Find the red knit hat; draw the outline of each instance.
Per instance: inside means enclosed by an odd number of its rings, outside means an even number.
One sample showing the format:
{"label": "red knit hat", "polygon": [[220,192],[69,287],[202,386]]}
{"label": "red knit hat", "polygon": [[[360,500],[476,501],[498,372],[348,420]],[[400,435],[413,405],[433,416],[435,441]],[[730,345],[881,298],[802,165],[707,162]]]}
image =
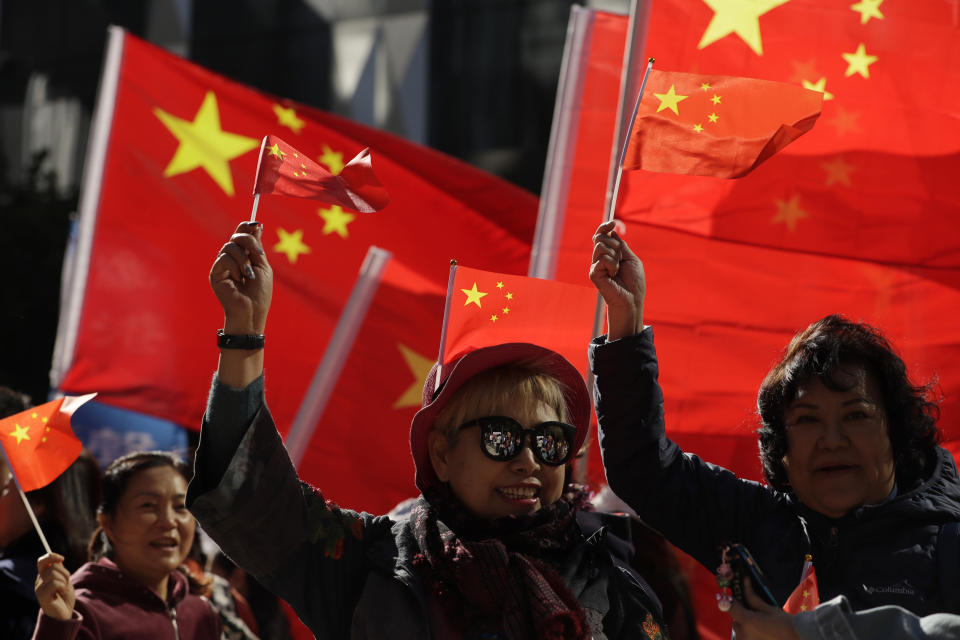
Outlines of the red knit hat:
{"label": "red knit hat", "polygon": [[535,360],[543,373],[556,379],[565,387],[565,396],[572,424],[577,428],[573,450],[579,451],[586,437],[590,422],[591,403],[585,383],[577,369],[563,357],[554,351],[528,343],[506,343],[471,351],[457,360],[443,367],[441,386],[435,394],[438,365],[434,364],[424,383],[422,407],[413,418],[410,433],[411,449],[416,469],[415,482],[421,492],[438,482],[428,451],[428,435],[437,416],[457,390],[477,374],[504,364]]}

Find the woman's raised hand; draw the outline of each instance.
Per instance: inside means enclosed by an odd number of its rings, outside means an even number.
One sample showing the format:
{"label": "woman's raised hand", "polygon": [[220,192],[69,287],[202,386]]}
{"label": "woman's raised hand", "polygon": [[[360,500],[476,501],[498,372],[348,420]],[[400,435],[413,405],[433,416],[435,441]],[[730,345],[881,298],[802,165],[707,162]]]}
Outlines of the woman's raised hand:
{"label": "woman's raised hand", "polygon": [[[262,226],[259,222],[242,222],[220,251],[209,274],[210,285],[224,310],[224,333],[235,335],[264,334],[267,316],[272,298],[273,273],[261,244]],[[233,388],[242,389],[259,377],[263,370],[263,349],[222,349],[217,374],[220,381]]]}
{"label": "woman's raised hand", "polygon": [[210,284],[225,313],[224,332],[228,334],[263,334],[272,296],[273,273],[261,244],[262,226],[259,222],[241,222],[228,242],[221,249],[209,274]]}
{"label": "woman's raised hand", "polygon": [[37,564],[38,574],[35,584],[35,595],[45,615],[58,620],[67,620],[72,617],[75,601],[75,592],[70,580],[70,574],[63,565],[64,557],[53,552],[40,557]]}
{"label": "woman's raised hand", "polygon": [[643,329],[643,306],[646,287],[644,269],[642,263],[615,231],[616,221],[609,221],[600,225],[593,237],[594,246],[590,271],[590,278],[605,301],[607,308],[608,340],[613,340],[638,333]]}

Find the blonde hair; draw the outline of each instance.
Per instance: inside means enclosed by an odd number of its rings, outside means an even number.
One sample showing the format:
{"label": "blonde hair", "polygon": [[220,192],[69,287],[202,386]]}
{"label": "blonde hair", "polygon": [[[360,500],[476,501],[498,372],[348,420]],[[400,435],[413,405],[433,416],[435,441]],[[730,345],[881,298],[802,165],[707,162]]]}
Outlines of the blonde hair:
{"label": "blonde hair", "polygon": [[457,427],[472,419],[490,415],[511,415],[518,405],[544,403],[555,411],[560,421],[570,423],[571,417],[566,396],[567,392],[566,386],[554,377],[546,375],[537,360],[522,362],[516,362],[489,369],[474,376],[456,391],[435,419],[432,430],[442,433],[449,439],[455,439]]}

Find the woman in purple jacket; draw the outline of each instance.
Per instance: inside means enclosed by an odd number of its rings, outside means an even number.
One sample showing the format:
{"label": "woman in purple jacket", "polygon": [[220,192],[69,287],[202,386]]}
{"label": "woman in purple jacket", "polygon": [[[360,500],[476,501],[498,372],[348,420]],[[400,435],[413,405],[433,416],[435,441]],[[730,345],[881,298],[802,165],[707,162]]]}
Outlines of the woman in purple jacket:
{"label": "woman in purple jacket", "polygon": [[38,577],[35,590],[41,609],[34,639],[88,638],[92,639],[137,638],[216,640],[220,634],[219,620],[206,600],[190,592],[197,585],[178,569],[183,563],[194,539],[195,521],[185,506],[185,496],[190,473],[184,462],[166,452],[140,452],[119,458],[108,467],[104,476],[103,499],[97,514],[99,526],[90,543],[90,560],[71,577],[59,554],[47,554],[38,560]]}

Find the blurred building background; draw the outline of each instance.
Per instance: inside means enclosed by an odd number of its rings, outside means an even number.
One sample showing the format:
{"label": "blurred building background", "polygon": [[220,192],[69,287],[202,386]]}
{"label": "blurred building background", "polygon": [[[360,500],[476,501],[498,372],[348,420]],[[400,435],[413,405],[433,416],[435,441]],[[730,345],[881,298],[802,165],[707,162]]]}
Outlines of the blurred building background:
{"label": "blurred building background", "polygon": [[[571,0],[39,0],[0,0],[0,249],[0,337],[0,384],[17,387],[41,401],[45,396],[58,311],[60,268],[77,200],[92,109],[95,102],[108,25],[115,24],[210,69],[264,91],[324,109],[441,150],[537,193],[540,187]],[[626,12],[627,0],[585,3],[598,8]]]}

